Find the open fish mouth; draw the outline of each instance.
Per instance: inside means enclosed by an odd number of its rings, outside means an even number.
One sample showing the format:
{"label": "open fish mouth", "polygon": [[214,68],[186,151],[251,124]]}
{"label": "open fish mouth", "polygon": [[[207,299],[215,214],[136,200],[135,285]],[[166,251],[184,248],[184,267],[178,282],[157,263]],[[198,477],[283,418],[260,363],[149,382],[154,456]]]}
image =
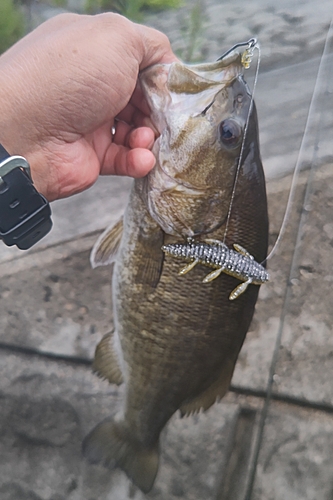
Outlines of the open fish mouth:
{"label": "open fish mouth", "polygon": [[250,67],[254,49],[257,45],[257,40],[253,38],[246,42],[237,44],[225,53],[216,61],[211,63],[191,64],[185,64],[178,62],[170,64],[157,64],[144,70],[140,75],[140,80],[144,93],[152,112],[152,120],[157,129],[161,133],[166,125],[163,119],[163,114],[173,107],[184,112],[189,109],[192,114],[206,112],[211,105],[218,90],[230,84],[234,79],[243,75],[245,69]]}
{"label": "open fish mouth", "polygon": [[156,158],[156,165],[146,178],[143,194],[148,209],[152,217],[166,233],[186,237],[198,234],[206,234],[220,226],[226,217],[242,147],[246,126],[251,110],[252,98],[248,87],[243,77],[244,67],[249,64],[248,50],[252,43],[237,45],[218,60],[212,63],[195,65],[176,63],[155,65],[143,71],[140,77],[143,90],[151,110],[151,119],[160,134],[153,147],[153,152]]}

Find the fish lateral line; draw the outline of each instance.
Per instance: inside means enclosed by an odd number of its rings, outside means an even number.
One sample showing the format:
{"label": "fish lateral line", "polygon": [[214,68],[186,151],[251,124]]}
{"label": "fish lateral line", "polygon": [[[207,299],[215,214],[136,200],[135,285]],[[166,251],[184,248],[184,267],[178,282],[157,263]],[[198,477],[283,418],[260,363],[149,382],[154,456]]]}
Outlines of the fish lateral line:
{"label": "fish lateral line", "polygon": [[257,262],[249,252],[239,244],[233,244],[233,249],[229,248],[226,244],[219,240],[213,239],[206,239],[202,241],[195,241],[190,237],[186,243],[175,243],[162,246],[162,251],[166,254],[190,262],[184,268],[180,270],[179,275],[185,275],[194,268],[198,263],[215,269],[204,277],[203,283],[209,283],[218,277],[222,272],[243,281],[230,293],[229,300],[234,300],[244,293],[250,284],[260,285],[269,281],[269,275],[264,266]]}

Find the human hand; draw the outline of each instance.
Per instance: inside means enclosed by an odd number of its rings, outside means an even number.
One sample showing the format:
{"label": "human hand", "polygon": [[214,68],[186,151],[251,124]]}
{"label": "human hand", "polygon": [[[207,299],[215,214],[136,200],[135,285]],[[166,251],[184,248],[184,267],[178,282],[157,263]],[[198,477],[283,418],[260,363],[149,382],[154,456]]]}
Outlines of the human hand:
{"label": "human hand", "polygon": [[[149,124],[149,110],[137,82],[139,71],[155,63],[169,63],[176,60],[166,36],[156,30],[136,24],[119,15],[109,13],[96,16],[64,14],[47,21],[16,44],[0,57],[0,142],[10,153],[24,156],[29,161],[35,186],[50,201],[77,193],[91,186],[100,174],[113,174],[143,177],[155,165],[155,158],[150,150],[154,141],[154,130],[144,125]],[[113,137],[110,129],[116,124],[116,132]]]}

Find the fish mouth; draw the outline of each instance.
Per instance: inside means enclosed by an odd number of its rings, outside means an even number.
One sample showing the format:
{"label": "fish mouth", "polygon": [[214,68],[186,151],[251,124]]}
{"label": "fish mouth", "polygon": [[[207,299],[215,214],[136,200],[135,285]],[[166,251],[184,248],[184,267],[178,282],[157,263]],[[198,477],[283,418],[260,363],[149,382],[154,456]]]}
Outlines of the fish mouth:
{"label": "fish mouth", "polygon": [[178,108],[181,102],[182,112],[202,113],[206,108],[210,106],[217,92],[232,83],[234,79],[243,74],[244,66],[242,58],[248,47],[250,41],[243,44],[238,44],[228,51],[215,62],[192,65],[179,62],[174,62],[170,64],[157,64],[149,67],[142,71],[139,77],[142,89],[151,111],[151,121],[161,135],[168,122],[164,118],[170,108]]}
{"label": "fish mouth", "polygon": [[203,112],[207,106],[211,105],[212,99],[209,99],[209,94],[216,94],[218,87],[222,88],[231,84],[233,80],[239,76],[243,75],[245,67],[249,69],[254,49],[258,46],[256,38],[252,38],[246,42],[236,44],[215,61],[210,63],[192,64],[184,64],[180,62],[174,62],[170,64],[159,64],[151,66],[142,71],[139,76],[143,92],[152,111],[152,121],[160,134],[165,125],[160,115],[156,121],[156,113],[163,114],[171,105],[177,105],[178,98],[182,99],[186,94],[190,104],[193,108],[194,102],[190,98],[191,94],[197,100],[198,93],[205,92],[208,96],[208,102],[197,112]]}
{"label": "fish mouth", "polygon": [[144,70],[140,76],[143,91],[151,109],[151,121],[160,134],[156,140],[152,150],[157,160],[154,169],[148,174],[144,185],[143,196],[150,215],[158,223],[165,233],[183,238],[192,237],[209,234],[220,228],[226,220],[237,166],[240,160],[243,133],[246,129],[247,117],[251,93],[243,78],[242,52],[234,48],[212,64],[186,65],[177,62],[166,65],[156,65]]}

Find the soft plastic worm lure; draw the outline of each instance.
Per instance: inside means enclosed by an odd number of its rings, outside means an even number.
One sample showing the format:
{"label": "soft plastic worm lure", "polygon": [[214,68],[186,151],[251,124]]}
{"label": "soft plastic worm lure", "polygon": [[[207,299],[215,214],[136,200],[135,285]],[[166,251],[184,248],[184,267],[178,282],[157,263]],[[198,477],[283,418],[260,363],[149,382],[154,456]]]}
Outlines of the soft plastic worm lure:
{"label": "soft plastic worm lure", "polygon": [[269,281],[269,274],[262,265],[255,261],[254,257],[241,246],[237,244],[233,245],[234,249],[230,249],[222,241],[211,239],[207,239],[204,241],[195,241],[190,239],[185,243],[175,243],[162,246],[162,250],[167,254],[191,262],[178,273],[182,276],[191,270],[198,264],[202,264],[215,269],[203,279],[203,283],[207,283],[217,278],[222,272],[232,276],[242,281],[230,294],[229,299],[234,300],[246,290],[249,284],[261,285]]}

